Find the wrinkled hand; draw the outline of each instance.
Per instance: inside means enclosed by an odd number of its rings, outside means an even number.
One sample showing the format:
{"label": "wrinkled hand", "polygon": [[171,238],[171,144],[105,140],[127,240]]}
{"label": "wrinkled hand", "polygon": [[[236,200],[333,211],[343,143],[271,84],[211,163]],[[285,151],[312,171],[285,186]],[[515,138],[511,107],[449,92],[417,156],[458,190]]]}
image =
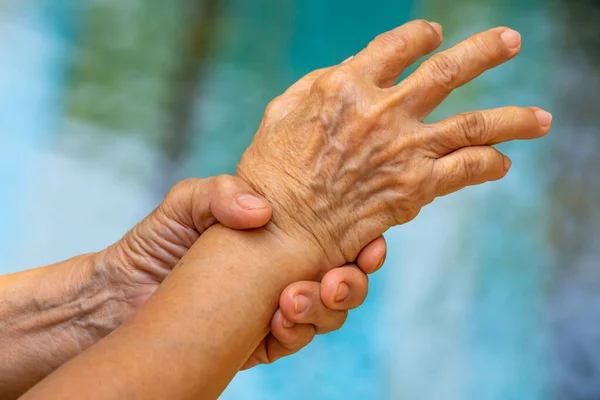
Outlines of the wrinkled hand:
{"label": "wrinkled hand", "polygon": [[435,199],[465,187],[499,179],[505,176],[512,162],[491,146],[509,140],[538,138],[550,131],[551,115],[538,108],[511,107],[460,114],[439,122],[428,124],[422,122],[451,92],[488,70],[516,56],[521,47],[520,34],[507,28],[496,28],[473,36],[461,43],[428,59],[413,73],[398,84],[394,85],[404,69],[439,46],[442,41],[441,26],[421,20],[411,22],[379,36],[357,55],[338,66],[317,71],[306,76],[268,106],[256,136],[238,165],[238,175],[269,200],[273,207],[273,217],[266,229],[302,248],[315,259],[328,260],[323,265],[306,272],[306,276],[319,276],[333,267],[354,259],[363,247],[392,226],[405,223],[416,217],[422,207]]}
{"label": "wrinkled hand", "polygon": [[[125,235],[121,240],[102,253],[102,273],[110,282],[111,287],[116,288],[129,306],[129,312],[133,313],[143,305],[178,262],[204,231],[217,222],[234,229],[250,229],[265,225],[271,217],[271,208],[268,202],[252,191],[244,181],[235,177],[224,175],[206,179],[188,179],[177,184],[169,193],[157,209]],[[297,282],[287,287],[281,295],[280,305],[271,322],[271,332],[257,348],[243,368],[249,368],[260,363],[268,363],[296,352],[309,343],[316,333],[324,333],[339,329],[345,321],[347,311],[360,305],[367,295],[368,281],[366,274],[376,271],[383,264],[386,248],[384,240],[381,236],[363,250],[357,260],[358,269],[353,263],[333,270],[324,276],[321,283],[313,282]],[[302,301],[305,307],[302,311],[295,306]]]}

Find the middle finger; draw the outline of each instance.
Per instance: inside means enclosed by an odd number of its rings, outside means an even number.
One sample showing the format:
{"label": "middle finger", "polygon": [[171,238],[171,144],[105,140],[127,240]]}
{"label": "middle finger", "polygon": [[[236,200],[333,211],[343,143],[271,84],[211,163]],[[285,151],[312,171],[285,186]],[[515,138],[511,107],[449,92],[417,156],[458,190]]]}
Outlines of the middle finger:
{"label": "middle finger", "polygon": [[505,27],[499,27],[472,36],[466,40],[451,48],[435,55],[426,61],[412,74],[397,86],[400,93],[404,93],[404,110],[421,121],[435,108],[455,89],[474,79],[482,73],[507,61],[517,55],[521,47],[521,38],[517,32]]}

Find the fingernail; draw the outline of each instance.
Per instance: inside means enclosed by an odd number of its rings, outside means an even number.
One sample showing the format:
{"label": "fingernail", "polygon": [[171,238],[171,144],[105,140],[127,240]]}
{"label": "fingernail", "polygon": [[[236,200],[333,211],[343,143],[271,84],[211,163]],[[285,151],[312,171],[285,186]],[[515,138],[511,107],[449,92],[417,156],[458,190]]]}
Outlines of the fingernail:
{"label": "fingernail", "polygon": [[242,194],[237,199],[238,204],[243,208],[249,210],[259,209],[263,209],[267,207],[267,205],[265,201],[255,196],[248,194]]}
{"label": "fingernail", "polygon": [[503,41],[507,46],[510,50],[518,48],[521,42],[521,35],[517,32],[513,30],[509,29],[503,32],[500,36]]}
{"label": "fingernail", "polygon": [[284,318],[283,319],[283,326],[286,328],[290,328],[294,326],[295,324],[295,323],[288,320]]}
{"label": "fingernail", "polygon": [[349,297],[350,293],[350,289],[348,285],[346,283],[342,282],[343,283],[340,283],[338,287],[334,298],[336,302],[341,302],[345,300]]}
{"label": "fingernail", "polygon": [[438,34],[438,35],[442,36],[443,34],[443,30],[442,25],[436,22],[429,22],[436,31]]}
{"label": "fingernail", "polygon": [[512,164],[511,160],[508,157],[504,156],[503,166],[505,171],[508,171]]}
{"label": "fingernail", "polygon": [[296,314],[300,314],[307,310],[309,305],[310,301],[307,296],[301,295],[296,295],[294,298],[294,310]]}
{"label": "fingernail", "polygon": [[551,114],[543,110],[537,110],[536,112],[535,110],[535,115],[541,127],[546,128],[550,126],[553,118]]}

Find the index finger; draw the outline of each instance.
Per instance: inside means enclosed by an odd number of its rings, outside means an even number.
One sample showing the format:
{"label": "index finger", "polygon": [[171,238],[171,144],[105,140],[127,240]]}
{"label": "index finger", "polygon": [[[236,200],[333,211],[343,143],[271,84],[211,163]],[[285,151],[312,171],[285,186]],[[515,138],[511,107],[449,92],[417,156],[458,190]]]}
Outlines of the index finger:
{"label": "index finger", "polygon": [[390,87],[397,81],[404,69],[411,65],[419,58],[435,50],[442,43],[442,29],[440,25],[423,20],[415,20],[378,36],[363,50],[354,57],[348,64],[355,68],[369,80],[381,87]]}

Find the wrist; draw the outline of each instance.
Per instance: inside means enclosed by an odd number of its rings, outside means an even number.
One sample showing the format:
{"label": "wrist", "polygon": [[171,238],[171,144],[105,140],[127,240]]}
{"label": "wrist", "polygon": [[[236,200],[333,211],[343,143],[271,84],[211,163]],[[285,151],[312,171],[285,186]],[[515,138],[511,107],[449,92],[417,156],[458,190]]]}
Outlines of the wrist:
{"label": "wrist", "polygon": [[[274,289],[279,294],[290,284],[298,281],[307,280],[315,281],[319,278],[326,266],[321,254],[305,242],[287,234],[270,221],[265,227],[243,231],[231,229],[219,224],[211,226],[203,235],[206,239],[220,237],[219,243],[222,248],[237,249],[244,255],[246,265],[261,265],[260,279],[264,285]],[[197,257],[191,250],[186,256]],[[183,259],[181,265],[187,264]]]}
{"label": "wrist", "polygon": [[[292,247],[301,247],[313,258],[319,261],[321,268],[317,275],[334,267],[344,264],[347,260],[335,239],[335,235],[330,228],[330,224],[314,210],[322,208],[316,205],[319,201],[311,192],[309,188],[300,184],[292,185],[292,177],[287,181],[273,178],[269,175],[255,169],[244,166],[238,168],[237,175],[246,181],[256,192],[260,194],[270,202],[272,209],[272,218],[265,228],[283,241],[295,243]],[[332,210],[328,211],[327,219],[332,219]],[[311,204],[306,200],[310,199]]]}
{"label": "wrist", "polygon": [[123,238],[114,244],[95,254],[93,261],[93,273],[97,280],[103,283],[104,289],[112,295],[120,299],[119,315],[118,316],[119,320],[123,321],[136,312],[150,297],[162,281],[146,271],[134,267],[139,264],[148,264],[145,260],[136,258],[140,256],[131,252],[128,246],[123,244]]}

